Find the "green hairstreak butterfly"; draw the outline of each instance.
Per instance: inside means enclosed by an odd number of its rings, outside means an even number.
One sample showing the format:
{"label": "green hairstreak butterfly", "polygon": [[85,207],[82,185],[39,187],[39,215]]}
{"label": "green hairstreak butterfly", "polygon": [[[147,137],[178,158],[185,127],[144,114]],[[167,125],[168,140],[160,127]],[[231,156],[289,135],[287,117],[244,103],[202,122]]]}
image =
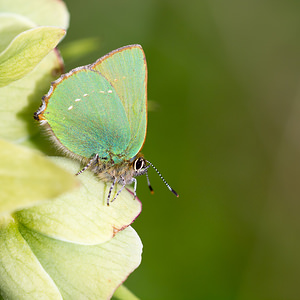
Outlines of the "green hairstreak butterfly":
{"label": "green hairstreak butterfly", "polygon": [[169,189],[177,196],[179,196],[164,179],[152,163],[146,160],[140,152],[145,140],[147,123],[147,69],[144,51],[140,45],[129,45],[113,51],[99,59],[95,63],[85,66],[76,68],[65,74],[53,82],[48,93],[43,97],[41,106],[33,117],[49,128],[56,144],[67,154],[83,162],[85,166],[76,175],[80,174],[89,168],[102,180],[112,182],[108,193],[107,204],[109,205],[112,190],[118,182],[122,186],[112,201],[116,199],[126,185],[134,183],[134,199],[136,196],[137,176],[146,174],[149,188],[153,191],[149,180],[147,171],[150,166],[154,168]]}

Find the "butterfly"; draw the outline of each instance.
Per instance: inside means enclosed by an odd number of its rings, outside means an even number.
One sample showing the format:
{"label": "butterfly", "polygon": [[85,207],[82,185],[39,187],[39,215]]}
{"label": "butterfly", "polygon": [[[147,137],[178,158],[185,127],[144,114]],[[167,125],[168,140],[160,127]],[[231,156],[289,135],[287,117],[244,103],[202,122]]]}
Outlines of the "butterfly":
{"label": "butterfly", "polygon": [[[82,162],[84,166],[76,175],[80,174],[88,169],[95,173],[101,180],[111,183],[107,199],[107,205],[116,199],[126,185],[134,183],[134,200],[136,196],[137,181],[135,177],[146,174],[149,188],[153,192],[147,172],[150,166],[154,168],[168,188],[178,197],[178,195],[165,180],[153,164],[145,159],[140,151],[145,141],[147,124],[147,66],[144,51],[140,45],[135,44],[123,47],[111,52],[89,65],[76,68],[65,74],[53,82],[48,93],[43,97],[41,107],[34,113],[34,118],[47,127],[56,145],[68,155]],[[122,185],[114,198],[110,200],[113,189],[116,184]]]}

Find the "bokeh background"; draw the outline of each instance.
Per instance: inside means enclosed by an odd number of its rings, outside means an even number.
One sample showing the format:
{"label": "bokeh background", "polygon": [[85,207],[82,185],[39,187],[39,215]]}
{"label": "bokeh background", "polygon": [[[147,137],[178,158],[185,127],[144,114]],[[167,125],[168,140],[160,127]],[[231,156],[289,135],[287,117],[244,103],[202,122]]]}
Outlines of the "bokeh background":
{"label": "bokeh background", "polygon": [[143,241],[144,247],[142,264],[126,281],[127,287],[144,300],[161,299],[250,300],[254,299],[295,300],[300,298],[300,120],[300,2],[296,0],[250,1],[222,0],[126,0],[65,0],[71,15],[71,25],[61,47],[63,55],[69,43],[85,38],[96,38],[98,42],[96,49],[88,55],[66,61],[66,69],[90,63],[110,51],[125,45],[139,43],[145,50],[149,72],[148,94],[150,107],[147,139],[143,151],[147,159],[154,163],[172,186],[181,195],[178,199],[171,194],[153,170],[149,175],[156,194],[149,194],[145,178],[138,178],[138,194],[143,203],[143,211],[133,225]]}

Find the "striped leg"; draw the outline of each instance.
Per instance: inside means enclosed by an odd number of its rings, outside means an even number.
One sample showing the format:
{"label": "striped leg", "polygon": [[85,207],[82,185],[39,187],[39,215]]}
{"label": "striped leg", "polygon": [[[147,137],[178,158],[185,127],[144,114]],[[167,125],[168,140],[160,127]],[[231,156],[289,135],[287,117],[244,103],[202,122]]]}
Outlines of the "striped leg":
{"label": "striped leg", "polygon": [[82,173],[86,170],[93,164],[97,163],[99,158],[99,155],[97,154],[95,154],[90,160],[84,168],[79,171],[79,172],[75,174],[76,176]]}

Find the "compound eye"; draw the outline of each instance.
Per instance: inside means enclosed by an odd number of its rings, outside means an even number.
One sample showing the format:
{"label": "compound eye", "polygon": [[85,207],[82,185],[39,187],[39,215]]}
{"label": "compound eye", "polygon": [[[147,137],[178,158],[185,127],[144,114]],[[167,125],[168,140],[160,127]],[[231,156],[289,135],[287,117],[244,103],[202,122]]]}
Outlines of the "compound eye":
{"label": "compound eye", "polygon": [[136,161],[135,159],[134,166],[135,171],[141,170],[145,165],[145,162],[143,158],[142,157],[138,158]]}

